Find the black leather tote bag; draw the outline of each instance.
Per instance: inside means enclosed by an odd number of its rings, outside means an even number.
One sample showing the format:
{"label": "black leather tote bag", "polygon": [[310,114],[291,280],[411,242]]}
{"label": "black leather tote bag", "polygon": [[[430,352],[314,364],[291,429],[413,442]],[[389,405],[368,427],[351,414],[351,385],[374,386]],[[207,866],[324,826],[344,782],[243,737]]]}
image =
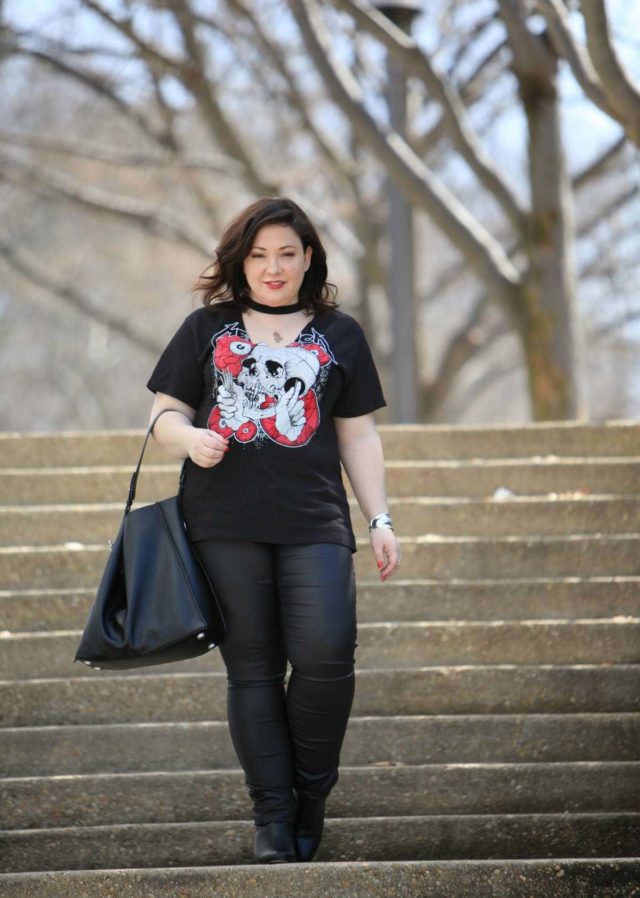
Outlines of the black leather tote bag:
{"label": "black leather tote bag", "polygon": [[180,506],[186,463],[182,467],[177,495],[132,511],[137,480],[147,442],[160,415],[172,409],[164,409],[155,417],[148,430],[136,469],[131,480],[128,498],[120,528],[110,553],[98,590],[74,658],[96,669],[124,669],[163,664],[195,657],[213,649],[222,639],[226,630],[223,616],[210,581],[188,539]]}

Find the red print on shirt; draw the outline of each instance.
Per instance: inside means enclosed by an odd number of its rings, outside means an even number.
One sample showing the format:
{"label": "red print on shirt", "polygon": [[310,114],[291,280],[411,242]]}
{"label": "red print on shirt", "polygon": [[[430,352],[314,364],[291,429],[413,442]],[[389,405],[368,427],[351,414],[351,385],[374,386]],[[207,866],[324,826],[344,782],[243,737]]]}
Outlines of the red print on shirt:
{"label": "red print on shirt", "polygon": [[228,326],[213,338],[214,406],[208,420],[208,427],[228,438],[234,436],[241,444],[266,437],[283,446],[294,447],[305,445],[312,437],[320,423],[319,403],[331,364],[335,360],[324,337],[313,330],[310,336],[304,335],[295,342],[285,347],[274,348],[262,343],[253,344],[239,323]]}

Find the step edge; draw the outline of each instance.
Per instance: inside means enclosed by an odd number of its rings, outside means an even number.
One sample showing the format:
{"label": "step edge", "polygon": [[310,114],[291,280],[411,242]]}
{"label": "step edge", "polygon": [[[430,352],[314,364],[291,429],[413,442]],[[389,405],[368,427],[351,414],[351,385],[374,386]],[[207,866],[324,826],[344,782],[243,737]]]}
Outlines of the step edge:
{"label": "step edge", "polygon": [[[575,821],[610,819],[629,819],[640,824],[640,812],[624,811],[574,812],[556,811],[558,812],[462,814],[428,814],[388,816],[383,815],[348,817],[326,817],[334,825],[341,825],[363,821],[369,822],[376,821],[410,822],[440,820],[482,821],[488,818],[507,821],[529,819],[533,821],[552,819]],[[77,826],[28,828],[22,829],[0,829],[0,837],[11,837],[29,835],[54,835],[58,833],[76,833],[114,831],[128,832],[143,829],[150,831],[156,830],[187,829],[205,829],[211,827],[219,828],[231,824],[240,824],[248,828],[253,828],[253,822],[244,818],[230,818],[223,820],[203,821],[143,822],[112,824],[90,824]]]}
{"label": "step edge", "polygon": [[[640,761],[624,761],[553,761],[531,762],[447,762],[420,764],[404,764],[393,767],[384,768],[373,765],[341,765],[341,772],[358,776],[373,772],[385,776],[400,775],[409,775],[415,771],[430,771],[437,772],[446,769],[492,770],[501,769],[516,772],[525,770],[538,772],[543,768],[550,771],[572,769],[604,771],[624,769],[630,772],[638,771],[640,776]],[[220,768],[198,768],[182,770],[130,771],[41,775],[2,778],[1,784],[16,785],[23,783],[84,782],[94,781],[101,782],[118,779],[128,781],[143,779],[185,779],[189,777],[214,777],[243,776],[243,771],[239,767],[230,769]]]}
{"label": "step edge", "polygon": [[[547,712],[510,712],[503,714],[492,713],[372,715],[352,715],[349,720],[349,727],[363,723],[380,722],[386,725],[396,723],[418,724],[422,722],[443,721],[453,721],[486,722],[509,720],[515,722],[523,720],[534,723],[542,721],[560,720],[567,723],[578,723],[584,721],[595,721],[604,724],[615,722],[637,722],[640,726],[640,711],[604,712],[588,712],[570,711],[553,713]],[[179,727],[185,727],[206,729],[212,727],[226,730],[228,725],[226,720],[179,720],[175,721],[163,721],[115,722],[92,724],[53,724],[0,727],[0,741],[3,734],[25,734],[63,731],[75,735],[86,732],[103,732],[111,730],[170,730]]]}

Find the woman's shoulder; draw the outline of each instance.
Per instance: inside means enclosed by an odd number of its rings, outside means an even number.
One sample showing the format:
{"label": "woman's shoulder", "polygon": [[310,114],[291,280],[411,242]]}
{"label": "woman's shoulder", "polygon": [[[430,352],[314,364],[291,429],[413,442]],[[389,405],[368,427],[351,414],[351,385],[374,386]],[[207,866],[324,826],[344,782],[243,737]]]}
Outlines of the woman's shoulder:
{"label": "woman's shoulder", "polygon": [[358,335],[364,334],[362,327],[355,317],[350,314],[339,309],[328,309],[322,311],[323,321],[327,325],[332,325],[346,332]]}
{"label": "woman's shoulder", "polygon": [[189,317],[204,317],[218,315],[226,315],[230,313],[237,312],[238,308],[237,304],[232,301],[225,301],[212,304],[200,306],[191,312]]}
{"label": "woman's shoulder", "polygon": [[214,324],[225,321],[230,318],[238,315],[238,308],[236,304],[232,302],[221,302],[213,305],[203,305],[189,313],[185,319],[185,323],[197,329],[203,328],[208,329]]}

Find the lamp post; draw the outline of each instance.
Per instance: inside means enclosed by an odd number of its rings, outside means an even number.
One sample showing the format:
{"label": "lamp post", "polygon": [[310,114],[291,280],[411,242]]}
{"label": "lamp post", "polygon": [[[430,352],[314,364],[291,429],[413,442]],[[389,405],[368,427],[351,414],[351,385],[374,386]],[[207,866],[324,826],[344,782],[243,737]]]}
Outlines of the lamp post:
{"label": "lamp post", "polygon": [[[387,292],[392,314],[392,326],[394,350],[392,363],[393,391],[392,413],[396,423],[413,423],[418,418],[418,376],[414,298],[414,258],[412,209],[404,195],[389,177],[387,187],[389,207],[388,228],[389,258]],[[406,76],[397,62],[389,52],[387,58],[388,87],[387,100],[391,127],[402,136],[407,136],[407,93]],[[374,6],[405,32],[410,33],[413,21],[423,8],[421,0],[374,0]]]}

